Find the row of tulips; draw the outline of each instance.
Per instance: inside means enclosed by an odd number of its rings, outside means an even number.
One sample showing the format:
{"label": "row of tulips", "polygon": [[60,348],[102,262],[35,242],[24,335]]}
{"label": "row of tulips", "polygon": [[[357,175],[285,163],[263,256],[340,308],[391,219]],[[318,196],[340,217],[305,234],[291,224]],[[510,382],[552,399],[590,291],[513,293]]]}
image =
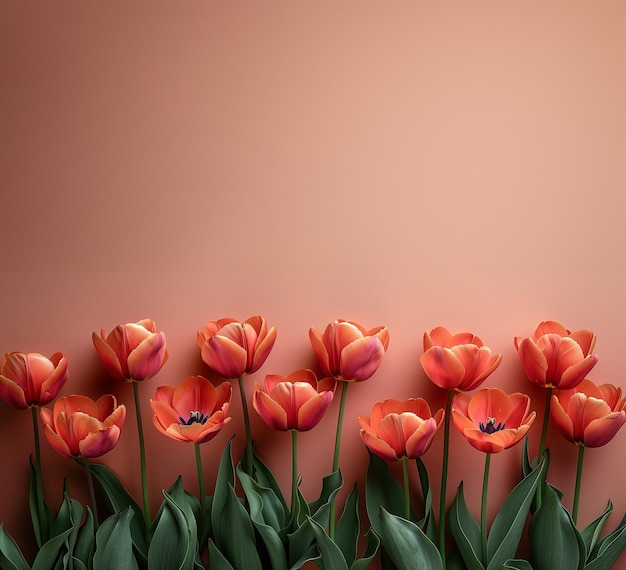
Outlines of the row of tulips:
{"label": "row of tulips", "polygon": [[[322,568],[359,570],[378,557],[383,568],[415,569],[576,568],[592,570],[611,568],[626,546],[626,516],[614,531],[600,537],[612,504],[584,530],[577,527],[584,449],[608,444],[626,421],[626,401],[616,385],[596,385],[587,377],[599,359],[593,352],[596,336],[589,330],[570,332],[557,322],[542,322],[531,337],[515,337],[514,344],[528,379],[546,389],[546,403],[538,455],[530,457],[526,435],[537,417],[526,394],[479,387],[502,361],[473,333],[452,334],[441,326],[425,333],[420,361],[428,378],[448,395],[445,408],[433,412],[425,399],[387,400],[374,404],[370,415],[357,417],[361,436],[370,453],[365,502],[370,526],[361,558],[356,554],[360,543],[359,500],[355,487],[347,498],[339,518],[334,509],[341,486],[340,450],[348,388],[374,376],[389,346],[389,331],[383,326],[368,330],[354,322],[335,320],[321,333],[311,328],[308,334],[323,377],[310,370],[298,370],[287,376],[269,375],[252,385],[252,407],[271,428],[292,433],[292,475],[290,501],[286,501],[278,482],[254,451],[245,378],[261,368],[275,344],[276,332],[259,315],[242,322],[229,318],[209,322],[196,337],[203,362],[225,380],[216,385],[200,375],[186,378],[177,386],[158,386],[150,402],[154,427],[167,437],[195,445],[199,498],[186,491],[180,478],[166,491],[155,518],[151,517],[139,385],[158,374],[168,359],[165,336],[150,319],[118,326],[109,333],[92,334],[94,347],[109,375],[132,386],[139,443],[143,506],[139,506],[105,464],[91,462],[114,448],[124,427],[127,411],[111,394],[94,401],[80,394],[55,399],[68,378],[67,359],[59,352],[48,358],[37,353],[6,353],[0,369],[0,396],[13,408],[32,411],[35,455],[31,460],[31,517],[39,549],[31,568],[162,568],[242,568],[296,569],[313,560]],[[332,469],[323,482],[320,497],[308,503],[299,491],[297,433],[315,428],[337,395],[340,399]],[[65,500],[57,513],[51,513],[43,495],[38,418],[48,443],[59,453],[84,465],[91,501],[84,509],[65,490]],[[480,520],[476,522],[466,505],[461,484],[451,506],[446,505],[450,430],[452,423],[485,458]],[[212,495],[207,494],[199,446],[211,440],[230,421],[231,381],[237,379],[244,417],[246,444],[244,456],[235,465],[229,443],[223,453]],[[562,493],[548,482],[550,455],[545,443],[550,419],[566,439],[579,447],[579,458],[572,513],[561,504]],[[490,458],[524,440],[519,481],[490,525],[486,517]],[[422,458],[441,429],[444,437],[438,514]],[[23,570],[31,567],[4,527],[0,525],[0,567]],[[420,516],[413,510],[408,462],[416,462],[423,499]],[[516,558],[522,534],[529,532],[531,560]],[[94,479],[106,501],[106,517],[98,516]],[[402,482],[392,476],[388,462],[402,463]]]}

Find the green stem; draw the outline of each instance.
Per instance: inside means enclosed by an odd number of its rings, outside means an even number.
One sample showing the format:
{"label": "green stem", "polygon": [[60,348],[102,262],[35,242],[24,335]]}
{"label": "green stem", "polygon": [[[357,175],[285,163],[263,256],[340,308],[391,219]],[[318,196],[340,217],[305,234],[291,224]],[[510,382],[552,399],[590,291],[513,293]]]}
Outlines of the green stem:
{"label": "green stem", "polygon": [[198,443],[194,443],[195,450],[196,464],[197,468],[199,488],[201,509],[201,512],[204,512],[204,507],[206,499],[205,485],[201,455],[200,444]]}
{"label": "green stem", "polygon": [[141,407],[140,403],[138,382],[132,382],[134,397],[139,442],[140,452],[140,464],[144,513],[144,517],[147,535],[150,535],[151,514],[150,511],[149,496],[147,480],[146,460],[144,435],[141,414]]}
{"label": "green stem", "polygon": [[43,488],[41,470],[41,460],[40,441],[36,407],[31,407],[31,412],[33,425],[35,456],[35,483],[37,508],[39,519],[39,527],[42,535],[41,538],[42,542],[39,546],[48,541],[48,528],[44,505]]}
{"label": "green stem", "polygon": [[446,506],[447,483],[448,471],[449,442],[450,432],[452,403],[455,391],[453,390],[448,390],[448,394],[445,412],[444,425],[444,434],[443,451],[442,468],[441,489],[440,500],[439,523],[439,549],[444,570],[445,570],[446,551],[445,542],[445,536],[446,526],[445,522]]}
{"label": "green stem", "polygon": [[245,389],[244,376],[239,376],[238,381],[244,418],[244,422],[246,434],[246,440],[245,461],[244,470],[248,475],[252,476],[253,472],[253,452],[251,431],[250,420]]}
{"label": "green stem", "polygon": [[542,430],[539,450],[538,457],[538,461],[542,461],[544,453],[546,441],[549,422],[551,400],[553,389],[552,387],[547,387],[547,393],[544,414]]}
{"label": "green stem", "polygon": [[406,520],[410,520],[410,490],[409,486],[408,463],[408,459],[405,455],[402,458],[403,479],[404,493],[404,511]]}
{"label": "green stem", "polygon": [[483,564],[486,568],[488,564],[487,555],[487,505],[488,487],[491,453],[486,453],[485,457],[485,461],[483,481],[482,491],[481,510],[481,538],[482,558]]}
{"label": "green stem", "polygon": [[94,487],[93,478],[91,467],[89,459],[85,457],[84,460],[84,465],[86,472],[89,495],[93,513],[94,517],[95,528],[97,529],[99,525],[99,519]]}
{"label": "green stem", "polygon": [[578,462],[577,469],[575,489],[573,506],[572,513],[572,520],[576,526],[577,521],[579,505],[581,485],[582,475],[583,461],[584,457],[585,445],[579,444]]}
{"label": "green stem", "polygon": [[[332,471],[333,473],[339,469],[340,448],[341,444],[342,428],[349,383],[345,382],[340,382],[342,389],[337,426],[333,460],[333,466]],[[336,495],[331,501],[330,507],[329,524],[329,537],[334,541],[335,527],[335,503]]]}
{"label": "green stem", "polygon": [[297,439],[298,431],[294,429],[291,430],[292,438],[292,477],[291,510],[291,516],[293,517],[296,507],[298,498],[297,493],[298,483],[297,485],[298,473],[298,446]]}

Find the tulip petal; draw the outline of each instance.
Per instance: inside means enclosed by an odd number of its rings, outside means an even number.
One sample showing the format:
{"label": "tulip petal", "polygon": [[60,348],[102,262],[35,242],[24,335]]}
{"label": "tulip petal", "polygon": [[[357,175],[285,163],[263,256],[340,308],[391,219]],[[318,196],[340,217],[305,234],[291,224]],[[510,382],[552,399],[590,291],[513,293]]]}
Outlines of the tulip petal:
{"label": "tulip petal", "polygon": [[463,365],[452,350],[437,346],[433,346],[421,355],[420,362],[425,373],[433,383],[442,388],[450,390],[457,388],[464,378],[465,372]]}
{"label": "tulip petal", "polygon": [[318,332],[311,328],[309,331],[309,336],[312,347],[316,355],[320,368],[325,375],[332,376],[336,375],[330,367],[329,355],[323,342],[322,337]]}
{"label": "tulip petal", "polygon": [[166,342],[164,333],[160,332],[159,333],[151,334],[145,338],[132,350],[128,356],[128,369],[131,379],[138,381],[142,380],[146,380],[156,375],[167,359]]}
{"label": "tulip petal", "polygon": [[0,397],[10,406],[15,409],[21,410],[29,408],[25,397],[24,390],[13,380],[5,376],[0,376]]}
{"label": "tulip petal", "polygon": [[246,351],[242,346],[223,336],[219,335],[211,338],[204,344],[201,353],[202,358],[205,363],[216,372],[225,378],[229,379],[242,377],[245,373],[246,369],[247,355]]}
{"label": "tulip petal", "polygon": [[389,444],[370,433],[364,430],[361,430],[360,434],[367,447],[374,453],[386,461],[395,461],[399,459],[394,450]]}
{"label": "tulip petal", "polygon": [[100,336],[99,336],[94,332],[92,335],[92,340],[97,353],[103,365],[109,374],[116,380],[126,380],[128,375],[127,369],[123,369],[119,359],[113,348]]}
{"label": "tulip petal", "polygon": [[282,407],[267,394],[261,390],[255,390],[253,394],[253,407],[268,425],[273,429],[281,431],[286,431],[289,429],[287,413]]}
{"label": "tulip petal", "polygon": [[375,337],[363,337],[351,343],[341,351],[340,362],[340,367],[341,377],[347,381],[362,381],[368,379],[376,372],[385,353],[384,347],[379,339]]}
{"label": "tulip petal", "polygon": [[298,431],[308,431],[317,425],[321,420],[325,414],[333,398],[332,392],[321,392],[303,403],[298,411],[297,427]]}
{"label": "tulip petal", "polygon": [[546,383],[546,375],[548,368],[548,363],[546,357],[542,351],[532,339],[528,338],[523,338],[518,345],[518,354],[520,358],[522,366],[529,380],[537,384],[544,386]]}
{"label": "tulip petal", "polygon": [[584,432],[584,445],[588,447],[599,447],[608,443],[619,431],[626,421],[626,412],[623,410],[610,413],[603,417],[590,421]]}
{"label": "tulip petal", "polygon": [[558,385],[560,389],[570,389],[576,387],[587,375],[596,364],[598,360],[597,355],[590,355],[567,368],[563,373],[560,381]]}
{"label": "tulip petal", "polygon": [[79,447],[80,455],[87,458],[98,457],[110,451],[116,445],[120,435],[120,428],[116,425],[112,425],[104,429],[91,432],[79,442]]}

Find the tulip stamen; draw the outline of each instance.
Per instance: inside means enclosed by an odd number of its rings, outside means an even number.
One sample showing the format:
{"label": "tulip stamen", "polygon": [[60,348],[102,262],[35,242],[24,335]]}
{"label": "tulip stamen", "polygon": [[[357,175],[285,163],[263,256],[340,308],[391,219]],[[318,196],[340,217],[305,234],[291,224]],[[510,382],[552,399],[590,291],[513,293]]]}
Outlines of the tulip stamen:
{"label": "tulip stamen", "polygon": [[209,415],[198,411],[191,411],[187,420],[184,420],[183,417],[179,416],[179,419],[183,425],[190,425],[196,423],[205,424],[209,417]]}
{"label": "tulip stamen", "polygon": [[479,421],[479,427],[482,433],[492,434],[505,428],[504,424],[500,422],[496,425],[496,418],[492,417],[488,417],[485,423]]}

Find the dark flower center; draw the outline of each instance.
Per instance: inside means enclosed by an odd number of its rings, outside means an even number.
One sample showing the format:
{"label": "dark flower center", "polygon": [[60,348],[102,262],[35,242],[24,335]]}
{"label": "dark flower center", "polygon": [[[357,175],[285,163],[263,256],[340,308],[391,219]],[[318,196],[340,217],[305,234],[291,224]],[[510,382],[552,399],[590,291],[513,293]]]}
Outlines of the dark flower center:
{"label": "dark flower center", "polygon": [[492,434],[505,428],[505,425],[500,422],[496,426],[496,419],[493,417],[488,417],[485,423],[479,421],[479,427],[481,431],[488,434]]}
{"label": "dark flower center", "polygon": [[192,411],[189,415],[188,419],[186,420],[179,416],[179,419],[183,425],[190,425],[196,423],[205,424],[209,417],[210,416],[198,411]]}

